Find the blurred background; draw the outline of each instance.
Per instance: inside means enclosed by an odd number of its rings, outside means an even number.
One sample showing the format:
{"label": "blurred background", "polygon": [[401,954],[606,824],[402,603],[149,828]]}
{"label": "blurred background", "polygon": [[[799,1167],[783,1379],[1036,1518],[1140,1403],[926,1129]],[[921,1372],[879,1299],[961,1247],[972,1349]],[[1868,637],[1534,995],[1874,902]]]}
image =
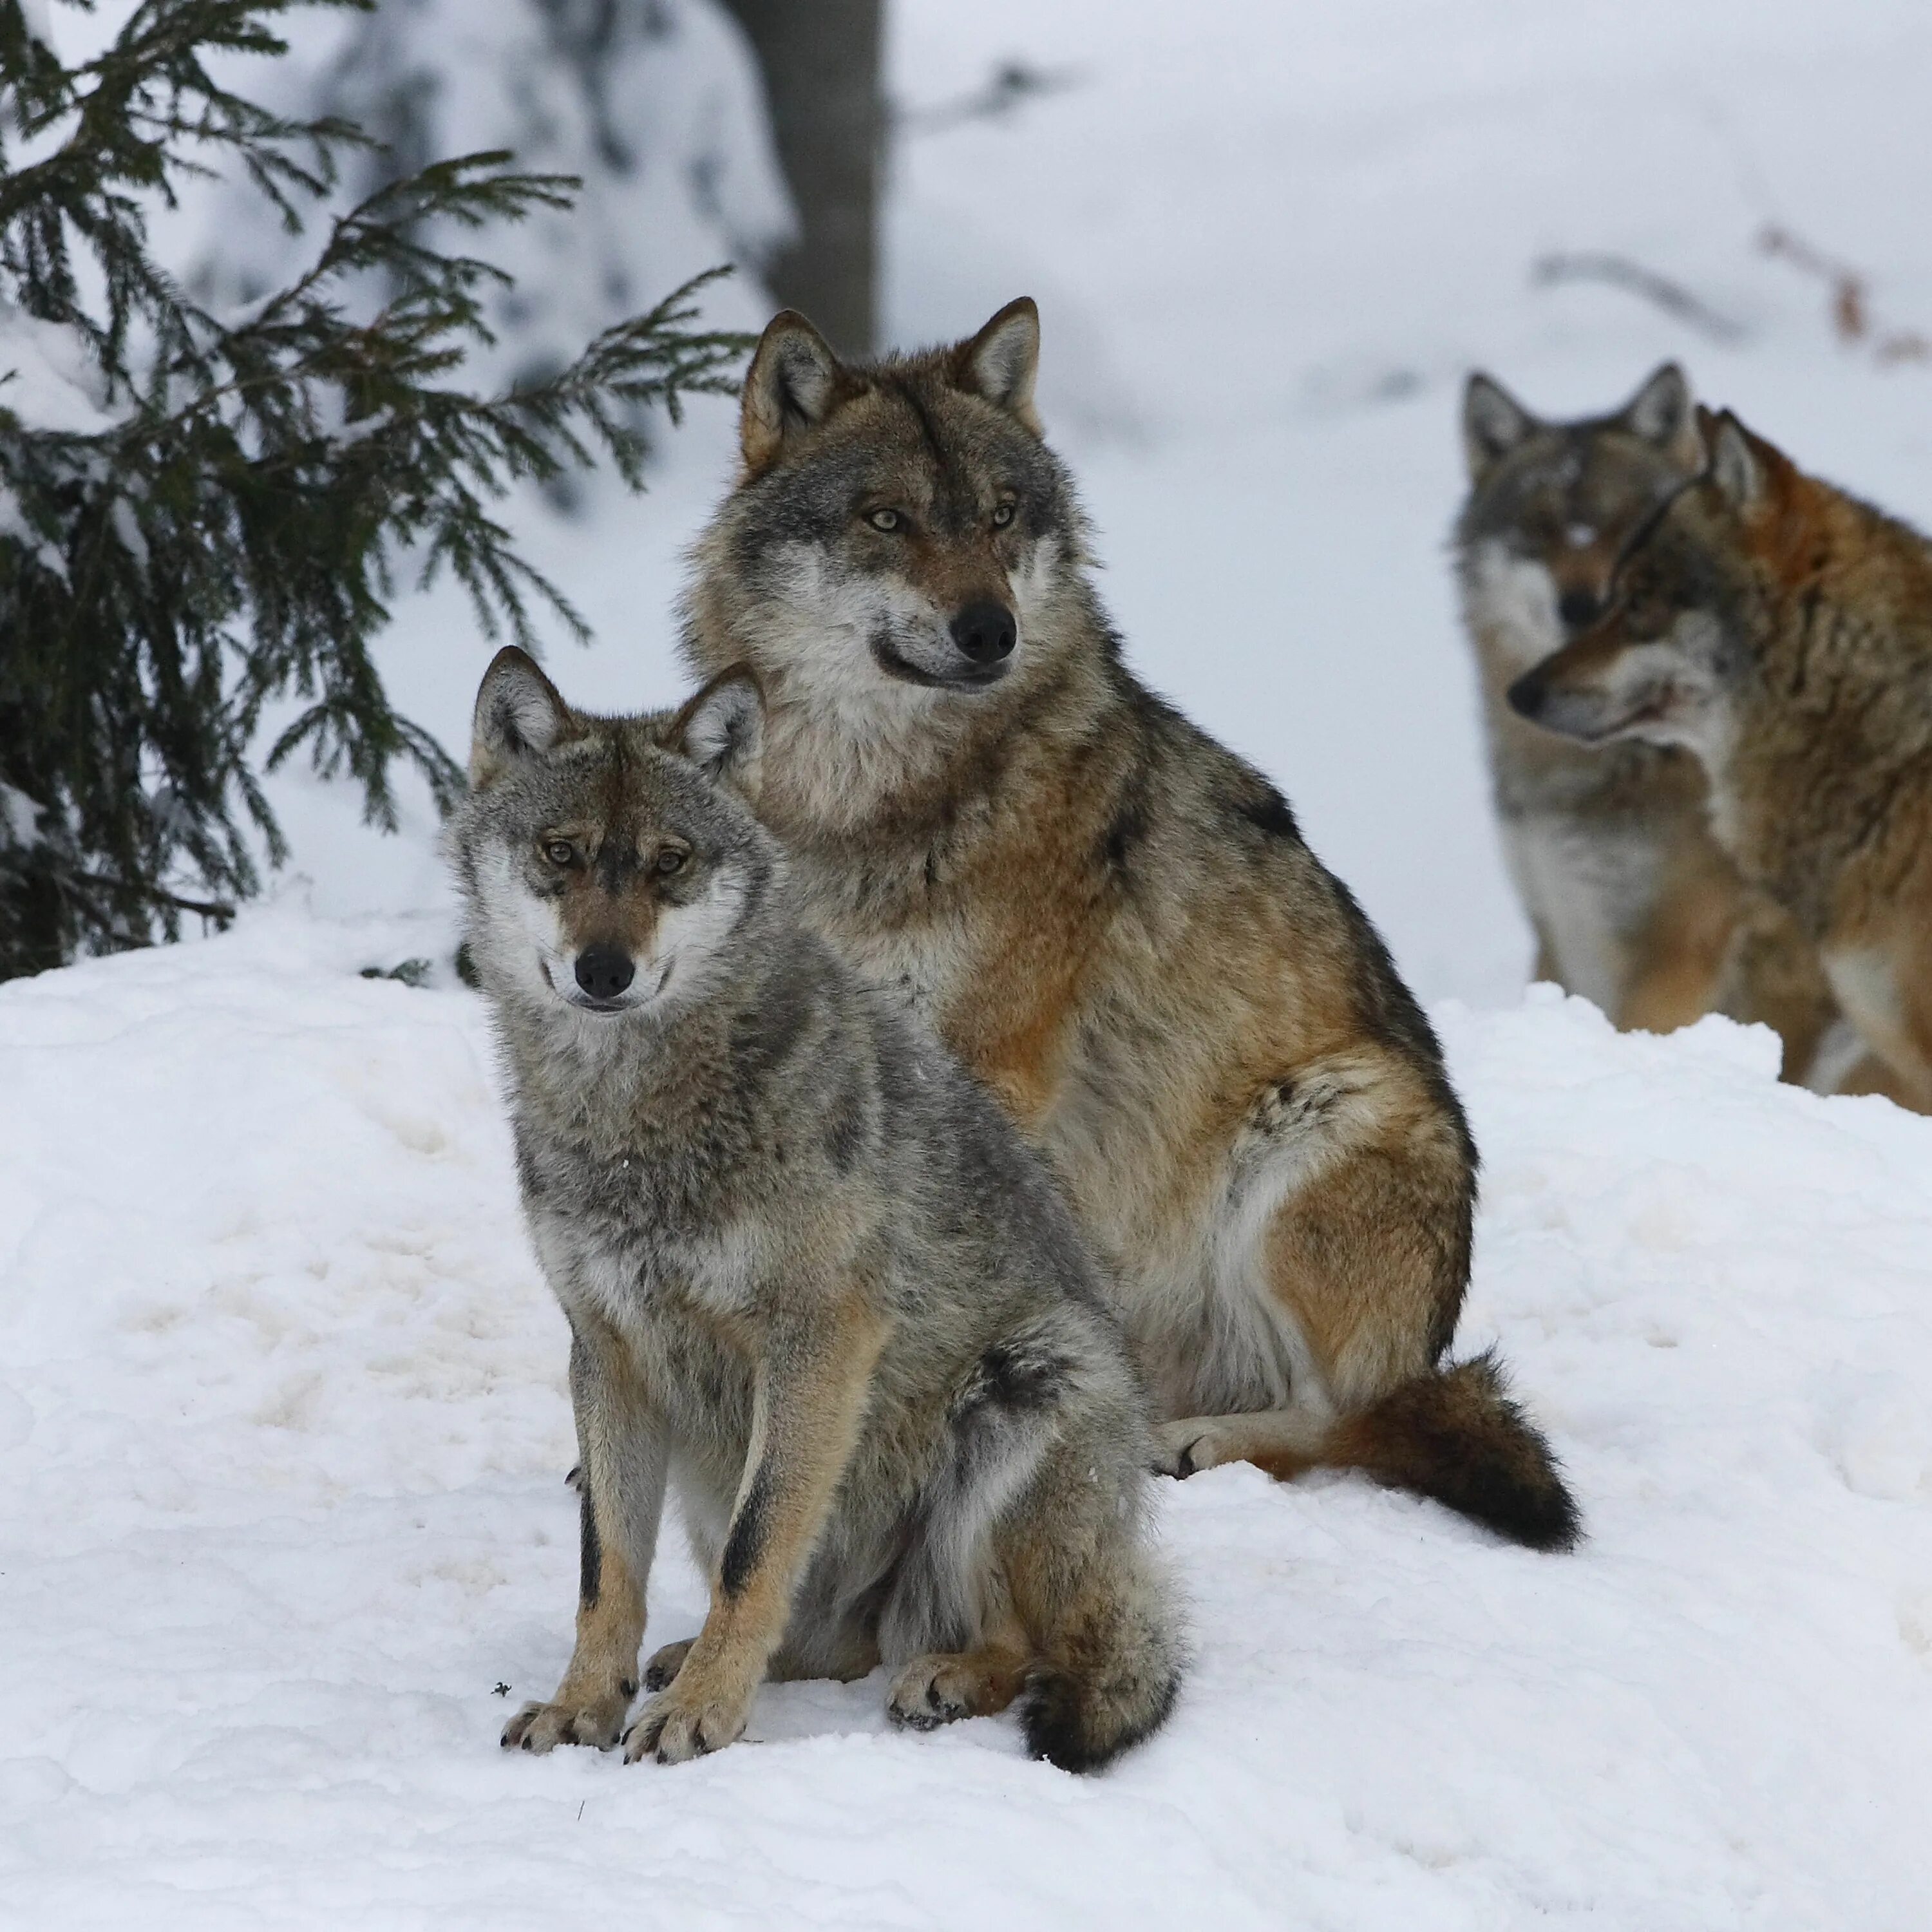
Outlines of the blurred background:
{"label": "blurred background", "polygon": [[[1280,782],[1321,854],[1355,887],[1424,995],[1513,1000],[1531,950],[1491,833],[1470,662],[1455,614],[1444,542],[1463,486],[1456,417],[1464,374],[1480,365],[1544,413],[1606,409],[1666,356],[1810,467],[1923,523],[1932,522],[1932,9],[1914,0],[388,0],[374,20],[314,22],[274,84],[364,122],[404,160],[497,145],[588,180],[578,212],[514,232],[519,292],[497,317],[508,369],[541,368],[584,334],[718,260],[737,268],[705,301],[714,325],[754,328],[781,302],[802,308],[848,350],[955,338],[1023,292],[1043,315],[1042,411],[1099,524],[1108,597],[1138,670]],[[648,495],[592,485],[516,506],[519,535],[591,619],[595,645],[555,644],[550,669],[580,703],[630,708],[668,702],[684,682],[673,652],[680,556],[731,472],[734,410],[718,398],[660,440]],[[274,782],[295,854],[280,886],[332,916],[427,904],[441,894],[428,800],[413,797],[399,839],[363,829],[353,791],[292,772]],[[486,646],[460,597],[405,599],[381,656],[396,701],[460,754]],[[280,237],[214,196],[184,212],[171,247],[240,290],[273,274]]]}

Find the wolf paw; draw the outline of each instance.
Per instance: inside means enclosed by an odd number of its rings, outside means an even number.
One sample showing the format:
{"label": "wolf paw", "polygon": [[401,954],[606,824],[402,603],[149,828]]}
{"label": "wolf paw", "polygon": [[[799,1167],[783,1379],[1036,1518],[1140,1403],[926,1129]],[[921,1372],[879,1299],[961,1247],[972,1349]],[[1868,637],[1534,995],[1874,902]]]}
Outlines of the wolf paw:
{"label": "wolf paw", "polygon": [[505,1726],[500,1741],[502,1748],[544,1754],[560,1744],[580,1744],[608,1750],[617,1743],[635,1685],[629,1685],[608,1696],[586,1702],[527,1702]]}
{"label": "wolf paw", "polygon": [[1183,1479],[1227,1460],[1217,1420],[1210,1418],[1188,1418],[1160,1425],[1155,1430],[1156,1454],[1152,1466],[1154,1473]]}
{"label": "wolf paw", "polygon": [[742,1734],[748,1719],[749,1700],[709,1693],[703,1684],[690,1685],[688,1672],[681,1672],[676,1684],[651,1700],[623,1738],[625,1761],[633,1763],[649,1755],[663,1765],[682,1762],[724,1748]]}
{"label": "wolf paw", "polygon": [[918,1730],[929,1730],[976,1714],[982,1706],[983,1676],[961,1657],[936,1653],[916,1658],[903,1667],[894,1680],[886,1704],[888,1717],[896,1724]]}
{"label": "wolf paw", "polygon": [[646,1664],[642,1681],[645,1690],[654,1694],[668,1688],[675,1681],[695,1640],[686,1638],[664,1646],[654,1652]]}

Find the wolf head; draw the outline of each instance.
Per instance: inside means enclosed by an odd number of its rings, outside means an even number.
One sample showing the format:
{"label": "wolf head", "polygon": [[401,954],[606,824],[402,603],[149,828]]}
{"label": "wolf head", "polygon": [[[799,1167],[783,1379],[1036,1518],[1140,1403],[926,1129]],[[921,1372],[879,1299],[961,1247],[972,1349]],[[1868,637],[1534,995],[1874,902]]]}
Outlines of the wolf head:
{"label": "wolf head", "polygon": [[1520,678],[1509,689],[1508,702],[1519,714],[1549,729],[1592,744],[1627,738],[1688,746],[1714,766],[1728,742],[1736,697],[1766,623],[1766,582],[1757,560],[1793,471],[1786,460],[1726,412],[1703,418],[1700,436],[1707,458],[1699,476],[1678,491],[1621,560],[1601,614],[1558,652]]}
{"label": "wolf head", "polygon": [[979,705],[996,688],[1010,694],[1036,674],[1052,643],[1053,604],[1084,552],[1083,526],[1066,472],[1045,446],[1032,400],[1039,346],[1038,313],[1030,298],[1003,308],[974,338],[948,348],[862,364],[843,364],[803,316],[781,312],[766,328],[744,385],[741,416],[742,476],[698,550],[698,578],[689,602],[687,647],[704,670],[742,656],[769,688],[774,703]]}
{"label": "wolf head", "polygon": [[471,956],[491,995],[550,1012],[610,1019],[628,1015],[665,1016],[700,995],[769,892],[779,858],[750,807],[758,786],[761,708],[756,684],[741,671],[716,679],[675,715],[607,719],[573,712],[529,656],[512,646],[499,652],[481,684],[474,716],[470,796],[452,821],[450,841],[468,908]]}
{"label": "wolf head", "polygon": [[1509,646],[1526,668],[1592,621],[1604,606],[1618,559],[1634,533],[1703,461],[1689,386],[1676,364],[1661,365],[1621,410],[1599,418],[1550,423],[1534,417],[1486,374],[1472,374],[1466,388],[1462,428],[1472,490],[1456,527],[1464,586],[1472,618]]}

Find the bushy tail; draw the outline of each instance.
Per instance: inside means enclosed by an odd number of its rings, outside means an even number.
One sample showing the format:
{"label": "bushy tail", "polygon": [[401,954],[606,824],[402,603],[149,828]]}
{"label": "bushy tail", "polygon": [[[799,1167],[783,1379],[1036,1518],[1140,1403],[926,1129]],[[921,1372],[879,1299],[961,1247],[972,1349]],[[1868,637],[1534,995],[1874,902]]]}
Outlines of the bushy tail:
{"label": "bushy tail", "polygon": [[1167,1718],[1178,1695],[1183,1660],[1178,1618],[1165,1582],[1143,1558],[1126,1574],[1115,1564],[1094,1564],[1046,1637],[1021,1705],[1022,1730],[1030,1754],[1073,1773],[1096,1770],[1155,1731]]}
{"label": "bushy tail", "polygon": [[1559,1551],[1573,1547],[1582,1534],[1580,1516],[1548,1442],[1509,1395],[1502,1366],[1492,1352],[1402,1384],[1367,1407],[1340,1419],[1330,1430],[1318,1461],[1328,1466],[1360,1469],[1382,1484],[1434,1499],[1514,1541],[1539,1550]]}

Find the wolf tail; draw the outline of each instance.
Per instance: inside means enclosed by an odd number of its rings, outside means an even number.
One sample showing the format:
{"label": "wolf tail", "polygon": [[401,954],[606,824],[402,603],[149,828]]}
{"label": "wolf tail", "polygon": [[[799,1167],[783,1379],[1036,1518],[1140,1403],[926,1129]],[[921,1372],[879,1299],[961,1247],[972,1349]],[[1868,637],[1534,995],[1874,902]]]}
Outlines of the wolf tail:
{"label": "wolf tail", "polygon": [[1433,1499],[1516,1543],[1538,1550],[1561,1551],[1573,1548],[1582,1535],[1581,1516],[1547,1441],[1509,1394],[1504,1373],[1493,1351],[1404,1382],[1364,1408],[1336,1419],[1310,1462],[1319,1466],[1358,1469],[1382,1484]]}
{"label": "wolf tail", "polygon": [[1057,1607],[1059,1612],[1049,1628],[1036,1636],[1040,1651],[1021,1705],[1021,1722],[1029,1754],[1072,1772],[1095,1771],[1154,1732],[1167,1718],[1178,1696],[1184,1662],[1178,1615],[1166,1582],[1137,1546],[1128,1544],[1112,1552],[1098,1552]]}

